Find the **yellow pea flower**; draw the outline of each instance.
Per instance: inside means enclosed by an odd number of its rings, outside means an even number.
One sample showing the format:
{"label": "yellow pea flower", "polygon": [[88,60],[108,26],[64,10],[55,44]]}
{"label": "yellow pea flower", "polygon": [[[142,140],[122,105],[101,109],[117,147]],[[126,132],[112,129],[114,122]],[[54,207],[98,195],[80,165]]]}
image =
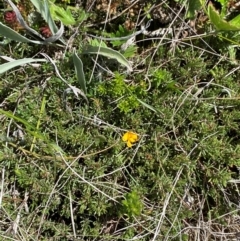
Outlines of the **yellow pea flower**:
{"label": "yellow pea flower", "polygon": [[133,146],[131,145],[136,142],[139,139],[137,134],[132,132],[128,132],[130,131],[126,132],[122,137],[122,140],[127,143],[127,145],[129,148]]}

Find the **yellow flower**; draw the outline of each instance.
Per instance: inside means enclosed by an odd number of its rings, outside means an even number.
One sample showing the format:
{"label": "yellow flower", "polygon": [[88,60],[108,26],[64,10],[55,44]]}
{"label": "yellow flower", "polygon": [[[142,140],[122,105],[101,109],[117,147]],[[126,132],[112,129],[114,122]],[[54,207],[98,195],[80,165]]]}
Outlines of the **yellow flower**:
{"label": "yellow flower", "polygon": [[122,140],[125,142],[127,142],[127,145],[129,148],[133,146],[131,145],[136,142],[137,140],[138,142],[138,135],[136,133],[130,132],[129,131],[127,132],[123,135]]}

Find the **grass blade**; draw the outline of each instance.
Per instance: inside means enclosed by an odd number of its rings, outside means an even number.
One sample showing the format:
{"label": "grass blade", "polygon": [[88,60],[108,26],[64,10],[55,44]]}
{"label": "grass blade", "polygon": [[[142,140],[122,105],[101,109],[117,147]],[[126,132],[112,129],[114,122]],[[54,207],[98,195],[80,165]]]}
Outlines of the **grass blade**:
{"label": "grass blade", "polygon": [[161,113],[164,117],[164,114],[158,110],[155,109],[155,108],[141,100],[137,98],[138,102],[142,104],[142,105],[156,113]]}

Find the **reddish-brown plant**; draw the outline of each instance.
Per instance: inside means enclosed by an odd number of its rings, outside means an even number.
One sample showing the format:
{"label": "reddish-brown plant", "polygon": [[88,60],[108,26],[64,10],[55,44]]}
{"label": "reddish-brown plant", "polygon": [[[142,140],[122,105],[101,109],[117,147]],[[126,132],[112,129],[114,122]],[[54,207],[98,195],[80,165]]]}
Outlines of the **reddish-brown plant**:
{"label": "reddish-brown plant", "polygon": [[17,22],[17,20],[16,15],[14,11],[8,11],[4,13],[4,19],[7,24],[13,24]]}
{"label": "reddish-brown plant", "polygon": [[45,27],[42,27],[39,29],[42,36],[46,37],[47,38],[51,37],[52,35],[52,33],[49,27],[47,26],[43,26]]}

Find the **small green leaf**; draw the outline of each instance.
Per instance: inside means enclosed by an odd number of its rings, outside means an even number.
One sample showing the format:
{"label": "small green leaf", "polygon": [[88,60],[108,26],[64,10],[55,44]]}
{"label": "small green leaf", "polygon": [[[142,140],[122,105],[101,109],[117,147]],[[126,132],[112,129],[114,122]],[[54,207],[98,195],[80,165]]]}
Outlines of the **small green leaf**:
{"label": "small green leaf", "polygon": [[139,216],[141,214],[143,207],[140,196],[136,190],[133,190],[133,191],[126,194],[125,196],[125,200],[122,200],[122,213],[123,213],[129,216],[130,218],[134,216]]}
{"label": "small green leaf", "polygon": [[106,43],[97,39],[89,39],[89,44],[92,46],[98,46],[99,48],[99,46],[103,47],[107,47],[107,45],[105,44]]}
{"label": "small green leaf", "polygon": [[125,50],[123,54],[125,56],[123,57],[129,58],[130,57],[134,57],[135,53],[136,55],[137,50],[137,46],[132,45],[130,46]]}
{"label": "small green leaf", "polygon": [[52,4],[50,10],[54,19],[56,20],[60,20],[65,25],[74,25],[76,22],[73,17],[71,12],[70,9],[65,10],[65,9],[54,4]]}

